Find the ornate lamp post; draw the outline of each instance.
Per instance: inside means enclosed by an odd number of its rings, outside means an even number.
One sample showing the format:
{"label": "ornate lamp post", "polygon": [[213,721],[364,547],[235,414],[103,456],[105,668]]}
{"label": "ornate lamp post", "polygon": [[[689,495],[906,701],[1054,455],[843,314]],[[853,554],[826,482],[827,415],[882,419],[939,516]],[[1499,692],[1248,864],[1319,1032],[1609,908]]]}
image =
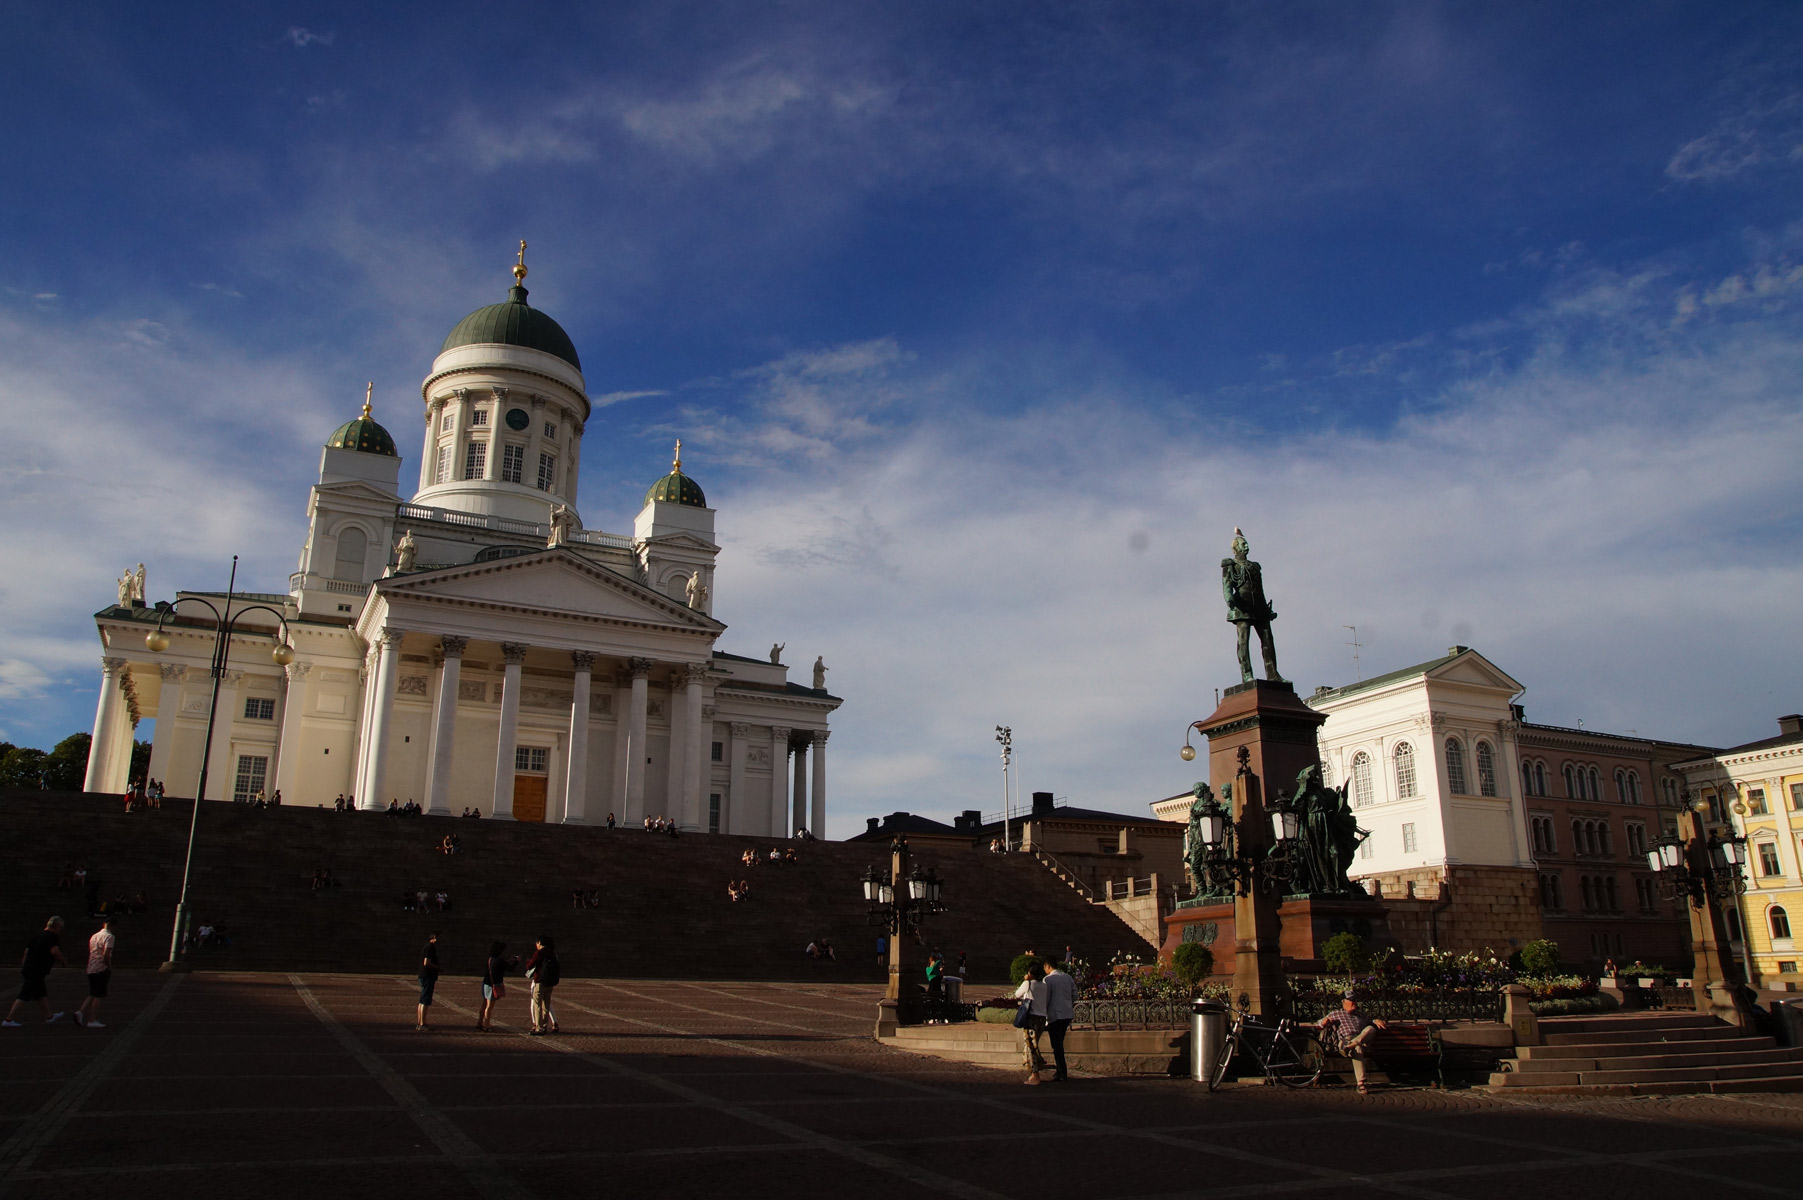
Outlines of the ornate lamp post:
{"label": "ornate lamp post", "polygon": [[887,879],[872,865],[861,881],[869,925],[886,930],[889,950],[887,989],[879,1010],[878,1037],[892,1032],[900,1022],[900,1007],[905,993],[906,943],[918,934],[928,916],[946,911],[940,900],[942,882],[932,869],[910,869],[910,853],[905,837],[899,835],[892,841],[890,867]]}
{"label": "ornate lamp post", "polygon": [[[1201,847],[1202,878],[1196,882],[1209,892],[1232,890],[1238,896],[1251,896],[1256,888],[1279,895],[1295,874],[1292,853],[1298,836],[1299,815],[1284,796],[1266,806],[1264,815],[1269,825],[1269,841],[1251,835],[1253,818],[1243,811],[1237,822],[1226,806],[1209,794],[1192,810]],[[1253,845],[1264,842],[1263,854],[1252,849]]]}
{"label": "ornate lamp post", "polygon": [[1001,758],[1004,780],[1004,849],[1011,851],[1015,848],[1012,843],[1012,807],[1010,783],[1010,772],[1012,753],[1012,732],[1009,726],[997,726],[995,740],[1001,745]]}
{"label": "ornate lamp post", "polygon": [[[1747,860],[1746,837],[1735,833],[1706,832],[1700,813],[1705,801],[1691,801],[1687,791],[1676,834],[1664,836],[1652,845],[1646,856],[1665,899],[1686,898],[1690,909],[1694,968],[1693,993],[1698,1011],[1715,1013],[1742,1024],[1742,1014],[1723,948],[1732,944],[1724,914],[1724,904],[1736,904],[1748,886],[1742,868]],[[1743,928],[1743,952],[1747,954],[1744,981],[1751,982],[1753,974]]]}
{"label": "ornate lamp post", "polygon": [[191,965],[183,958],[182,944],[189,917],[188,898],[199,811],[206,794],[220,688],[229,660],[231,638],[238,620],[247,613],[260,610],[272,614],[281,625],[282,635],[272,652],[272,659],[279,666],[287,666],[295,657],[285,615],[266,605],[252,605],[233,612],[235,592],[235,575],[238,557],[234,555],[224,613],[210,602],[198,597],[183,597],[174,602],[162,601],[154,605],[158,615],[157,627],[145,636],[146,648],[159,653],[169,648],[171,638],[163,629],[178,605],[184,603],[199,604],[211,611],[215,619],[216,633],[210,668],[213,680],[202,759],[187,843],[182,886],[175,917],[168,960],[160,968],[167,972],[188,971]]}

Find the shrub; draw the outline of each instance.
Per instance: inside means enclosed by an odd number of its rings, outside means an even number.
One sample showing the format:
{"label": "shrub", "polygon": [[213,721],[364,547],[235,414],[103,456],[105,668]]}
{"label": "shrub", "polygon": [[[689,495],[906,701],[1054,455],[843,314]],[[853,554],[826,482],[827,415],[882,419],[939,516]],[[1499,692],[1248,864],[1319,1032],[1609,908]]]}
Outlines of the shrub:
{"label": "shrub", "polygon": [[1557,942],[1547,939],[1537,939],[1522,946],[1520,950],[1521,968],[1524,974],[1539,976],[1547,976],[1556,974],[1561,964],[1560,950]]}
{"label": "shrub", "polygon": [[1329,939],[1322,947],[1322,955],[1328,970],[1337,975],[1355,975],[1366,971],[1370,965],[1370,956],[1365,940],[1350,932],[1340,932]]}
{"label": "shrub", "polygon": [[1016,1014],[1015,1010],[991,1007],[979,1007],[976,1013],[976,1018],[978,1022],[1012,1025]]}
{"label": "shrub", "polygon": [[1620,1004],[1614,997],[1604,993],[1598,993],[1593,995],[1531,1001],[1529,1008],[1536,1016],[1552,1016],[1607,1012],[1616,1010]]}
{"label": "shrub", "polygon": [[1213,972],[1214,958],[1212,949],[1199,943],[1181,943],[1173,953],[1172,960],[1175,973],[1179,980],[1192,986]]}
{"label": "shrub", "polygon": [[1031,965],[1041,960],[1035,955],[1023,952],[1012,960],[1009,968],[1010,982],[1017,987],[1024,980]]}

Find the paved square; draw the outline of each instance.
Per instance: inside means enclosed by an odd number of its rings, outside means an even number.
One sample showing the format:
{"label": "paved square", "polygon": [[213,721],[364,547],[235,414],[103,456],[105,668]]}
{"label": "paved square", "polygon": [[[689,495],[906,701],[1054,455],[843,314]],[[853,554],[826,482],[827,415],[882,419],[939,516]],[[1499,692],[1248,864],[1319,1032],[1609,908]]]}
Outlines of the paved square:
{"label": "paved square", "polygon": [[[316,1196],[548,1197],[597,1194],[762,1197],[1122,1197],[1448,1198],[1637,1200],[1649,1190],[1709,1182],[1749,1196],[1793,1196],[1803,1163],[1803,1096],[1524,1099],[1472,1091],[1393,1090],[1362,1098],[1343,1088],[1297,1093],[1246,1085],[1211,1095],[1185,1080],[1090,1079],[1026,1089],[1015,1075],[907,1055],[870,1040],[876,989],[861,986],[570,980],[556,991],[560,1035],[526,1037],[524,989],[507,996],[494,1034],[475,1030],[476,984],[443,980],[432,1033],[413,1031],[413,981],[405,977],[121,972],[100,1031],[33,1023],[0,1037],[0,1197]],[[67,1005],[81,977],[57,972],[52,997]]]}

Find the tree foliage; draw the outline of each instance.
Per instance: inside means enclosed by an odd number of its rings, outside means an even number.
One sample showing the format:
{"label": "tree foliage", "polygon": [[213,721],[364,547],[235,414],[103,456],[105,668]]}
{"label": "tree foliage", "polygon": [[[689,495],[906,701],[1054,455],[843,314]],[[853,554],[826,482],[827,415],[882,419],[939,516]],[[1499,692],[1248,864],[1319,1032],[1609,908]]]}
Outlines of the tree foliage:
{"label": "tree foliage", "polygon": [[1177,977],[1186,984],[1193,985],[1213,972],[1214,956],[1210,948],[1198,942],[1181,943],[1172,953],[1172,964]]}
{"label": "tree foliage", "polygon": [[1524,974],[1532,976],[1545,976],[1557,973],[1561,964],[1560,950],[1557,942],[1547,939],[1537,939],[1522,946],[1520,950],[1521,969]]}
{"label": "tree foliage", "polygon": [[1329,972],[1338,975],[1352,975],[1367,971],[1370,966],[1369,950],[1364,940],[1352,932],[1346,931],[1334,935],[1322,945],[1322,956]]}

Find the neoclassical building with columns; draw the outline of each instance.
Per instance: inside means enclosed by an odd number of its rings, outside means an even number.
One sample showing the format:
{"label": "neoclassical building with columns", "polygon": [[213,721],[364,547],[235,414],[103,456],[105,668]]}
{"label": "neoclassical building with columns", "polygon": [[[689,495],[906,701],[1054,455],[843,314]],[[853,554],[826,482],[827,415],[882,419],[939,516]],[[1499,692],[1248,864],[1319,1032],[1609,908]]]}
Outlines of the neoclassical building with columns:
{"label": "neoclassical building with columns", "polygon": [[[414,800],[434,812],[577,824],[667,815],[689,830],[767,835],[825,831],[828,719],[842,701],[826,692],[818,659],[809,685],[791,681],[777,647],[760,659],[717,649],[726,626],[715,618],[715,513],[680,461],[651,486],[629,534],[586,528],[575,509],[582,437],[592,412],[576,347],[555,320],[528,304],[523,260],[507,300],[472,312],[452,329],[421,385],[419,486],[410,500],[399,495],[401,461],[392,435],[373,418],[371,403],[328,438],[308,501],[308,536],[285,592],[237,592],[229,663],[220,685],[206,796],[224,800],[280,790],[285,804],[323,805],[346,793],[365,809]],[[143,718],[156,721],[149,772],[177,795],[193,794],[206,748],[217,622],[202,600],[224,611],[223,592],[179,592],[161,652],[145,642],[160,618],[128,576],[116,604],[97,613],[103,671],[87,779],[88,791],[121,791],[127,786],[133,730]],[[270,654],[284,630],[281,613],[294,661],[279,667]]]}

